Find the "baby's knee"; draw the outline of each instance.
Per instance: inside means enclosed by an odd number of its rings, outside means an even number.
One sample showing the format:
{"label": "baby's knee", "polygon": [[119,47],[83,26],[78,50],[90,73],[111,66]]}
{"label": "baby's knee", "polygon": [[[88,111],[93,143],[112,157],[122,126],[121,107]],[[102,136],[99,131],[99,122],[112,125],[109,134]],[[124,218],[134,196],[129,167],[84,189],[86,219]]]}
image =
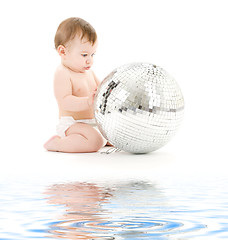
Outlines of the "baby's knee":
{"label": "baby's knee", "polygon": [[97,135],[96,138],[93,139],[90,144],[92,145],[90,145],[94,152],[96,152],[100,150],[103,146],[103,140],[101,136],[99,135]]}

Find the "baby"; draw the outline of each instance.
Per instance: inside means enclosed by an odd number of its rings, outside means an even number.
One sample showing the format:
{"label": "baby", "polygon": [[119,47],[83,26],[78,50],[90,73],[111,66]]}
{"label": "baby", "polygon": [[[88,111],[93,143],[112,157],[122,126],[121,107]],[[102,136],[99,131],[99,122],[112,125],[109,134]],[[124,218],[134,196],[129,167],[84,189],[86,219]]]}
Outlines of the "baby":
{"label": "baby", "polygon": [[93,106],[94,98],[99,81],[91,69],[93,62],[93,58],[97,48],[97,36],[93,27],[87,22],[80,18],[70,18],[63,21],[58,28],[55,37],[55,47],[61,59],[61,63],[56,70],[54,77],[54,91],[59,109],[59,123],[57,127],[57,136],[54,136],[45,143],[44,146],[48,151],[55,151],[76,153],[83,152],[96,152],[107,143],[106,139],[102,136],[97,127],[93,112]]}

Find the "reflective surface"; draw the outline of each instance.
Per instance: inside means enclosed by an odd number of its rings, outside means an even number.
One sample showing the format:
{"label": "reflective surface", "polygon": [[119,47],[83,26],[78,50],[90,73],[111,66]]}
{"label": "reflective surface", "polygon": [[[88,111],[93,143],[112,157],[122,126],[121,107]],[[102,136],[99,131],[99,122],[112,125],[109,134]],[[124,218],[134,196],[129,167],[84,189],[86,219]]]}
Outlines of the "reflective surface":
{"label": "reflective surface", "polygon": [[164,69],[149,63],[132,63],[120,67],[116,69],[104,79],[98,89],[96,97],[94,110],[99,129],[106,138],[116,147],[122,150],[134,153],[144,153],[153,151],[158,149],[168,142],[177,130],[183,117],[184,101],[180,88],[176,82]]}
{"label": "reflective surface", "polygon": [[227,221],[228,209],[227,179],[211,178],[193,182],[191,179],[180,181],[171,178],[164,183],[141,181],[127,181],[115,183],[108,183],[76,182],[51,184],[47,186],[25,182],[1,182],[0,219],[0,239],[45,239],[130,239],[201,239],[228,239],[228,225]]}

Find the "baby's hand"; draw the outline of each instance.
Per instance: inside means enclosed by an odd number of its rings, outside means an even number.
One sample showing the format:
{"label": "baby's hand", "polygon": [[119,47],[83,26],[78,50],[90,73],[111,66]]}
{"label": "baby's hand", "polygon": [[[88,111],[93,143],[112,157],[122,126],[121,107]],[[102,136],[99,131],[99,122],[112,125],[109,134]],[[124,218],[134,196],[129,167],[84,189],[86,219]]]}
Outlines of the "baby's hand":
{"label": "baby's hand", "polygon": [[89,96],[88,99],[88,103],[89,107],[92,107],[94,103],[94,99],[97,89],[97,88],[94,90],[93,91]]}

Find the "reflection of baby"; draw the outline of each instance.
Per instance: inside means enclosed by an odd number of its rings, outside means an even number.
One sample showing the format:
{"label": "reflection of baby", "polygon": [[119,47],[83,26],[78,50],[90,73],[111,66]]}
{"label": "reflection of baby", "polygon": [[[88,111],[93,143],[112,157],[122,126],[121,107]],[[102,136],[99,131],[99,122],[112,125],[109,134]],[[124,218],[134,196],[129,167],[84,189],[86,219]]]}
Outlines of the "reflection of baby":
{"label": "reflection of baby", "polygon": [[59,115],[60,119],[57,128],[57,132],[58,136],[55,136],[50,139],[44,145],[45,148],[50,151],[71,152],[96,152],[107,143],[97,128],[93,112],[93,103],[96,90],[99,82],[93,71],[91,69],[93,63],[93,59],[97,46],[97,36],[93,27],[88,23],[82,19],[78,18],[69,18],[62,22],[58,28],[55,37],[55,47],[61,58],[61,63],[56,70],[54,78],[54,91],[59,109]]}
{"label": "reflection of baby", "polygon": [[[107,203],[111,195],[107,190],[94,184],[86,183],[72,183],[68,184],[57,184],[49,187],[45,193],[48,195],[48,202],[51,204],[64,205],[66,208],[66,214],[60,218],[61,220],[57,219],[59,223],[54,226],[52,231],[52,225],[49,232],[53,234],[53,237],[60,238],[64,238],[64,235],[68,239],[96,239],[96,237],[92,236],[95,227],[98,234],[99,230],[99,225],[103,222],[108,221],[107,217],[106,215],[106,220],[103,218],[102,209],[102,203]],[[101,227],[100,231],[102,231],[102,225]]]}
{"label": "reflection of baby", "polygon": [[[161,216],[162,207],[165,206],[165,210],[167,210],[168,203],[161,190],[151,183],[142,181],[128,181],[126,182],[118,182],[114,184],[106,183],[97,184],[84,182],[79,182],[59,184],[52,185],[47,189],[45,193],[50,204],[59,206],[60,205],[64,206],[65,210],[64,215],[53,220],[56,224],[49,227],[49,232],[56,238],[79,239],[133,239],[151,239],[149,233],[150,229],[145,227],[150,223],[155,227],[155,219],[159,219]],[[160,220],[156,226],[160,226]]]}

